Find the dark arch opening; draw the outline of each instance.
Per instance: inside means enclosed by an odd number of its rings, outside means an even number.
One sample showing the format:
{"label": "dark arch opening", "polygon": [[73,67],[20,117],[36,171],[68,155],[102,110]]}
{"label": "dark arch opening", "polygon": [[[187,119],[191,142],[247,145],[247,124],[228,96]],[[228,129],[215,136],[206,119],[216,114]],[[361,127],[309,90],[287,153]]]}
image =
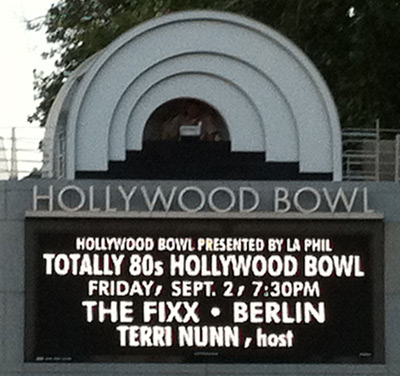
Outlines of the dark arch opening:
{"label": "dark arch opening", "polygon": [[147,122],[145,127],[143,139],[144,143],[155,141],[181,141],[194,140],[206,142],[226,142],[230,140],[228,128],[223,118],[216,109],[205,102],[191,98],[179,98],[167,102],[160,106],[152,113]]}

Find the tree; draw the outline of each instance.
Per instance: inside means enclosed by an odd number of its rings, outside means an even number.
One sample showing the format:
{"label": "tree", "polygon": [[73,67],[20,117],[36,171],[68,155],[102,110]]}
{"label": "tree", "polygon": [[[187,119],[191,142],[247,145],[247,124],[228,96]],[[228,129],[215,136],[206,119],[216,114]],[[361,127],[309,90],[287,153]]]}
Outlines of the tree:
{"label": "tree", "polygon": [[46,77],[35,75],[35,89],[37,96],[41,101],[35,113],[30,117],[30,121],[37,120],[44,125],[50,106],[63,82],[72,71],[87,58],[103,48],[121,34],[136,25],[150,18],[176,11],[191,9],[210,9],[234,12],[249,16],[278,30],[296,43],[311,59],[324,76],[335,98],[343,127],[370,127],[376,118],[380,118],[385,127],[398,128],[400,116],[400,2],[393,0],[311,0],[92,0],[63,0],[52,6],[49,10],[43,22],[32,27],[45,27],[48,41],[58,47],[45,55],[50,56],[55,54],[59,57],[56,64],[57,71]]}

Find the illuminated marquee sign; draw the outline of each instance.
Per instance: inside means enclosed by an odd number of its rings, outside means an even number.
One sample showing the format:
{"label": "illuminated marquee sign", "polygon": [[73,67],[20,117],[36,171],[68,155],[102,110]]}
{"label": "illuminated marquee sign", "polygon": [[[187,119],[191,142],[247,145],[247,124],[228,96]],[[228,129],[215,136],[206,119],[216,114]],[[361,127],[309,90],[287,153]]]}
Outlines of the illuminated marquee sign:
{"label": "illuminated marquee sign", "polygon": [[26,327],[25,360],[31,362],[165,362],[352,363],[383,363],[383,253],[382,222],[377,220],[292,220],[236,219],[52,219],[26,218]]}

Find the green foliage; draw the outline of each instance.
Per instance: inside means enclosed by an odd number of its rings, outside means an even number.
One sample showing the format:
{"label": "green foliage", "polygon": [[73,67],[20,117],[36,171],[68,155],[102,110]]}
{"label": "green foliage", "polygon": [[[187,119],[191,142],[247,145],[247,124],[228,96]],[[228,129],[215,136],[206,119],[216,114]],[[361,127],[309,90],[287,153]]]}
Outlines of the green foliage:
{"label": "green foliage", "polygon": [[43,24],[33,26],[46,28],[48,41],[57,46],[55,51],[59,58],[56,63],[57,71],[46,78],[36,74],[35,81],[36,96],[42,101],[30,120],[37,120],[43,125],[51,105],[66,76],[87,58],[103,48],[125,31],[148,19],[172,12],[191,9],[212,9],[238,13],[248,16],[268,25],[284,34],[301,48],[310,58],[321,72],[332,92],[338,107],[343,127],[370,127],[376,118],[380,118],[382,126],[397,128],[400,115],[400,1],[390,0],[204,0],[63,0],[52,6],[48,12]]}

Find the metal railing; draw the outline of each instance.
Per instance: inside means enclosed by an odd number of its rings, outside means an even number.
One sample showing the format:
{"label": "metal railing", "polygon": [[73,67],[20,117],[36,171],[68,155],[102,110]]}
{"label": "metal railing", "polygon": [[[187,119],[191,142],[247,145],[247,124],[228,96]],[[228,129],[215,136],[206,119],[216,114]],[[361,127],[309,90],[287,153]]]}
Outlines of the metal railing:
{"label": "metal railing", "polygon": [[40,128],[28,127],[21,127],[17,128],[0,128],[0,180],[5,180],[20,179],[29,175],[35,175],[37,176],[42,166],[43,155],[40,149],[40,143],[43,138],[44,130]]}
{"label": "metal railing", "polygon": [[346,129],[342,131],[343,149],[343,180],[358,181],[399,181],[400,173],[400,130],[388,129],[382,129],[378,119],[374,128],[364,129]]}

